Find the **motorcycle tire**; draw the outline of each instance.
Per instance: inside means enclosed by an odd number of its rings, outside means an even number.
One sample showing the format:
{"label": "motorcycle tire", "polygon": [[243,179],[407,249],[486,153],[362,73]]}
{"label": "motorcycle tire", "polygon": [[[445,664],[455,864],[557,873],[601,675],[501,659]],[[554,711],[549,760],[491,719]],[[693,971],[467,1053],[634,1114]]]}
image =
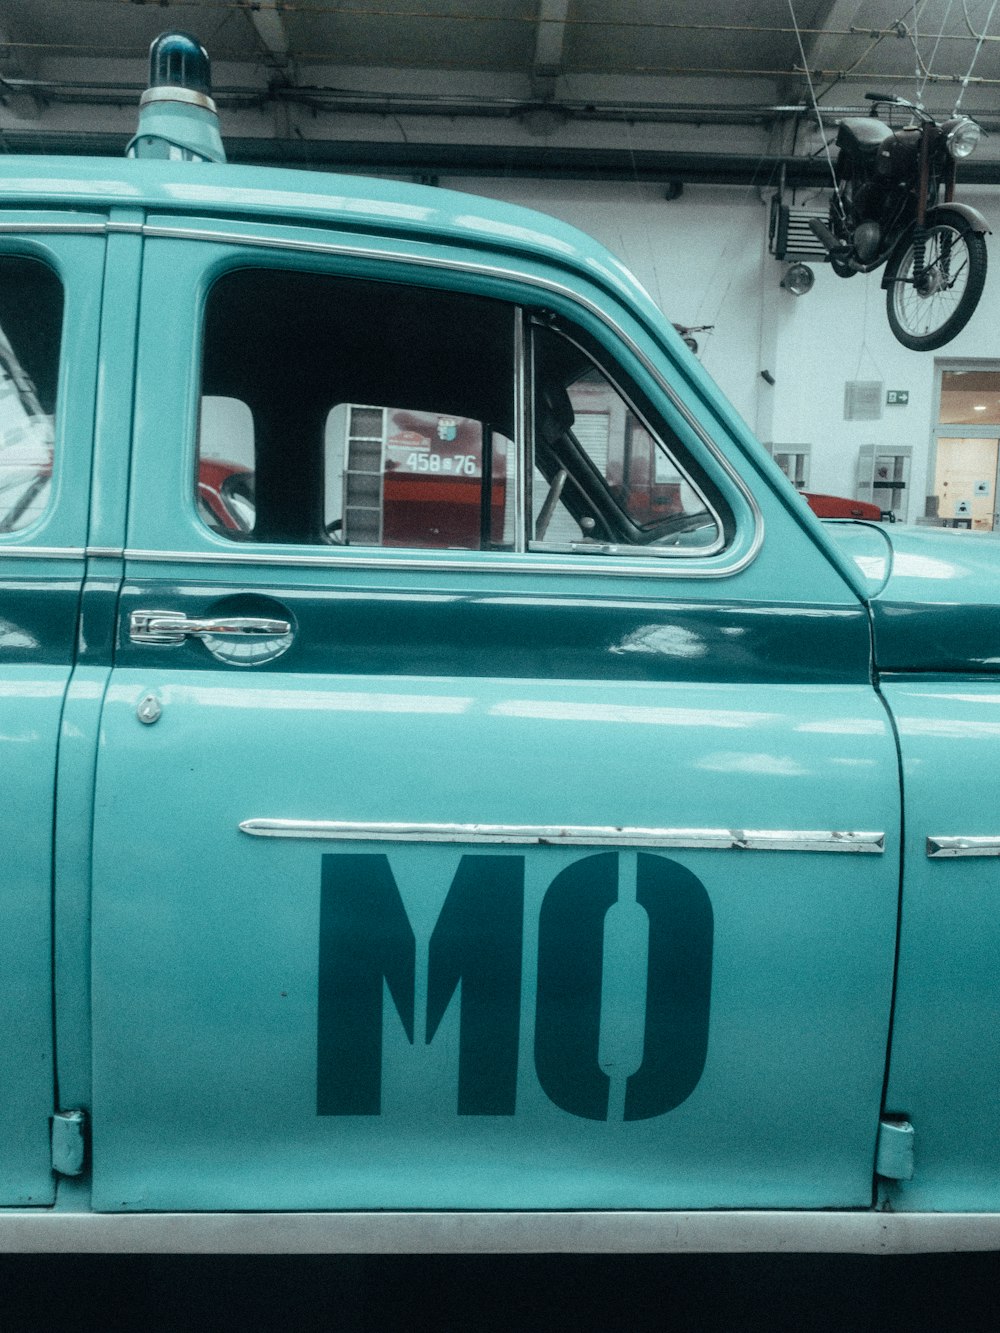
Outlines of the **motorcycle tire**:
{"label": "motorcycle tire", "polygon": [[914,282],[915,244],[911,233],[899,244],[887,263],[884,282],[887,287],[887,314],[891,330],[900,344],[917,351],[934,350],[951,341],[965,326],[976,309],[984,288],[987,266],[986,239],[959,216],[948,216],[935,220],[932,214],[925,229],[923,277],[919,284]]}

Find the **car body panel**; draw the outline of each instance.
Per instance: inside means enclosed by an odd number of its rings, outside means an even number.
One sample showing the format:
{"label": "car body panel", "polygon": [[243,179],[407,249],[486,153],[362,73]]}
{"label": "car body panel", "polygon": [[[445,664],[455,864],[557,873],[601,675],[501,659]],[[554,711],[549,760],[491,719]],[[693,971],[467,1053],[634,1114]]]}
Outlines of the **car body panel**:
{"label": "car body panel", "polygon": [[0,1066],[0,1131],[4,1144],[0,1174],[0,1204],[51,1205],[56,1193],[51,1167],[48,1124],[54,1097],[52,926],[53,843],[57,752],[64,698],[76,650],[76,622],[83,576],[104,245],[101,236],[34,236],[30,228],[59,220],[34,213],[4,218],[21,236],[0,235],[0,256],[34,260],[59,277],[64,297],[63,337],[55,425],[55,463],[45,457],[47,500],[40,500],[27,525],[0,534],[0,731],[3,744],[4,801],[0,813],[0,831],[5,867],[0,894],[3,928],[0,934],[0,1022],[4,1035],[4,1058]]}
{"label": "car body panel", "polygon": [[887,672],[951,672],[992,673],[1000,670],[1000,542],[994,534],[962,532],[945,529],[875,528],[859,524],[830,524],[831,535],[847,550],[870,583],[876,667]]}
{"label": "car body panel", "polygon": [[[349,241],[312,230],[159,219],[146,237],[128,536],[116,658],[103,715],[94,821],[94,1199],[100,1209],[378,1207],[662,1207],[742,1201],[759,1206],[868,1204],[887,1037],[897,903],[898,786],[892,728],[871,686],[869,621],[852,587],[818,547],[799,499],[777,499],[759,479],[733,484],[741,447],[690,385],[667,392],[646,369],[658,350],[631,310],[598,296],[589,279],[558,280],[521,255],[481,273],[482,253],[438,247],[433,270],[416,242]],[[214,278],[247,263],[393,278],[555,303],[574,312],[692,442],[738,516],[728,551],[678,562],[646,555],[604,561],[555,555],[231,543],[204,525],[193,506],[161,503],[193,489],[199,312]],[[328,1058],[318,966],[325,877],[350,864],[391,902],[396,884],[419,960],[448,913],[464,911],[462,868],[471,858],[524,931],[512,1020],[519,1031],[513,1104],[456,1103],[465,1011],[452,1004],[432,1042],[406,1036],[407,982],[384,1008],[381,1114],[319,1111],[316,1087]],[[625,1121],[628,1077],[638,1074],[645,956],[633,909],[625,911],[604,1028],[619,1035],[600,1071],[586,1031],[565,1091],[535,1027],[555,1002],[535,970],[553,885],[607,876],[579,893],[633,901],[639,868],[703,885],[717,933],[704,1071],[676,1109]],[[598,830],[633,823],[649,828],[876,829],[885,848],[870,856],[743,850],[620,852]],[[239,613],[287,620],[293,640],[279,658],[253,661],[193,642],[166,650],[130,641],[129,616],[152,606],[199,616]],[[256,840],[240,830],[246,820],[279,818],[459,825],[451,846],[428,840]],[[598,829],[586,850],[536,844],[480,850],[470,827]],[[120,827],[141,827],[149,869],[140,883],[117,850]],[[141,1109],[151,1096],[174,1107],[169,1127],[148,1122]],[[386,924],[375,912],[359,952],[377,954]],[[602,947],[593,926],[576,953],[590,966]],[[148,728],[135,715],[146,692],[161,712]],[[823,1106],[826,1133],[791,1109]],[[791,1016],[800,995],[815,1006],[807,1027]],[[184,829],[183,874],[170,848]],[[611,331],[627,326],[634,352]]]}
{"label": "car body panel", "polygon": [[[905,891],[887,1107],[907,1114],[918,1129],[913,1178],[891,1186],[893,1207],[941,1210],[1000,1209],[1000,1180],[988,1164],[994,1160],[1000,1127],[996,1095],[1000,1058],[997,1036],[997,996],[1000,983],[1000,935],[995,904],[1000,884],[1000,841],[996,839],[1000,786],[1000,684],[995,677],[886,678],[881,686],[897,720],[907,806],[907,832],[903,868]],[[992,855],[934,856],[929,839],[985,837],[996,843]]]}
{"label": "car body panel", "polygon": [[[995,818],[996,548],[968,536],[817,521],[619,261],[576,230],[520,209],[402,184],[196,164],[5,159],[3,245],[48,251],[76,294],[49,506],[21,531],[0,535],[6,682],[6,775],[18,787],[3,829],[18,849],[7,891],[14,1041],[2,1128],[17,1146],[3,1204],[58,1203],[54,1216],[158,1214],[163,1248],[210,1220],[221,1245],[257,1243],[234,1217],[298,1213],[304,1228],[279,1244],[350,1248],[329,1217],[392,1216],[363,1247],[513,1248],[554,1236],[560,1248],[672,1248],[661,1221],[700,1209],[721,1245],[733,1243],[720,1210],[772,1210],[771,1245],[786,1245],[786,1210],[799,1210],[799,1237],[878,1247],[874,1233],[846,1223],[890,1202],[926,1238],[925,1211],[994,1209],[991,1019],[996,959],[988,913],[993,860],[928,857],[928,838],[1000,837]],[[252,268],[485,297],[518,310],[512,328],[571,326],[674,439],[723,518],[712,549],[466,548],[475,526],[463,491],[463,522],[410,514],[383,545],[254,541],[247,463],[198,457],[203,323],[214,282]],[[245,642],[217,634],[156,643],[136,632],[143,615],[163,612],[200,621],[250,617],[286,626]],[[46,1151],[50,1112],[77,1107],[90,1119],[90,1147],[79,1182],[54,1184]],[[915,1124],[915,1177],[888,1185],[879,1121],[886,1115]],[[497,512],[518,489],[513,470],[498,470]],[[245,479],[238,515],[222,492],[234,475]],[[530,449],[523,383],[519,448]],[[961,887],[942,931],[941,897]]]}

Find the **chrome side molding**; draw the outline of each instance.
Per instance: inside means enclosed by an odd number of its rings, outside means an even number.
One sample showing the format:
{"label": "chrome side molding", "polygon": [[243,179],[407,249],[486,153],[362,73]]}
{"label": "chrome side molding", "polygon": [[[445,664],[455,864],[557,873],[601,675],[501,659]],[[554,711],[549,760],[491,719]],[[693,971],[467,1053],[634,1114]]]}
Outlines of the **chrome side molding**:
{"label": "chrome side molding", "polygon": [[1000,857],[1000,836],[928,836],[926,844],[927,856],[932,859],[963,857]]}
{"label": "chrome side molding", "polygon": [[535,845],[694,849],[754,850],[883,854],[885,834],[878,832],[695,828],[656,828],[621,826],[576,826],[454,823],[379,822],[253,818],[240,822],[241,832],[257,837],[339,841],[343,840],[477,844]]}

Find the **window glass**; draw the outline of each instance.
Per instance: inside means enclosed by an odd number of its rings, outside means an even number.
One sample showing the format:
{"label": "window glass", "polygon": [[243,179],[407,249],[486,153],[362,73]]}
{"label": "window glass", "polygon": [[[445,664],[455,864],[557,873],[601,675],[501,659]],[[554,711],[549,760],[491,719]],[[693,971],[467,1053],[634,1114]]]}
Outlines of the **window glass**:
{"label": "window glass", "polygon": [[197,489],[200,516],[216,533],[237,540],[453,549],[493,549],[513,545],[513,413],[514,409],[513,308],[462,294],[318,275],[248,269],[225,275],[210,292],[206,318]]}
{"label": "window glass", "polygon": [[681,463],[685,450],[664,426],[652,427],[651,414],[641,412],[578,335],[539,325],[533,330],[535,400],[531,546],[616,549],[640,546],[661,554],[679,546],[699,551],[721,545],[722,529],[705,487],[697,485],[692,470]]}
{"label": "window glass", "polygon": [[0,534],[21,530],[31,524],[45,511],[50,497],[54,446],[54,417],[63,309],[63,291],[58,277],[40,261],[17,256],[1,256],[0,261]]}
{"label": "window glass", "polygon": [[[347,544],[479,549],[483,544],[495,548],[512,539],[512,494],[507,493],[508,449],[512,460],[512,442],[495,430],[484,438],[484,422],[470,417],[418,411],[399,407],[344,403],[333,408],[327,423],[325,456],[327,532]],[[490,461],[488,487],[483,487],[483,467],[485,459]]]}

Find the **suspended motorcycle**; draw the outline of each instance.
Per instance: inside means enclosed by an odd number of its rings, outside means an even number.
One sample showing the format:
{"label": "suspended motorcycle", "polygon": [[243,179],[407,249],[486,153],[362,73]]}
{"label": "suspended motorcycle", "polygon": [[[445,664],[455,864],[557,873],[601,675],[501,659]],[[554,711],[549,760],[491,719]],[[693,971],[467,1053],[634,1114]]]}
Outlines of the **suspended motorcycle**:
{"label": "suspended motorcycle", "polygon": [[[932,350],[949,342],[966,325],[981,298],[987,269],[986,221],[976,209],[954,201],[956,164],[974,151],[980,136],[979,127],[968,117],[958,116],[939,122],[918,106],[892,94],[870,93],[865,96],[875,104],[869,117],[843,119],[837,133],[836,188],[831,204],[829,226],[814,218],[809,224],[829,253],[832,268],[841,278],[871,272],[883,265],[889,325],[898,341],[913,350]],[[876,117],[881,104],[908,108],[915,120],[898,130]]]}

